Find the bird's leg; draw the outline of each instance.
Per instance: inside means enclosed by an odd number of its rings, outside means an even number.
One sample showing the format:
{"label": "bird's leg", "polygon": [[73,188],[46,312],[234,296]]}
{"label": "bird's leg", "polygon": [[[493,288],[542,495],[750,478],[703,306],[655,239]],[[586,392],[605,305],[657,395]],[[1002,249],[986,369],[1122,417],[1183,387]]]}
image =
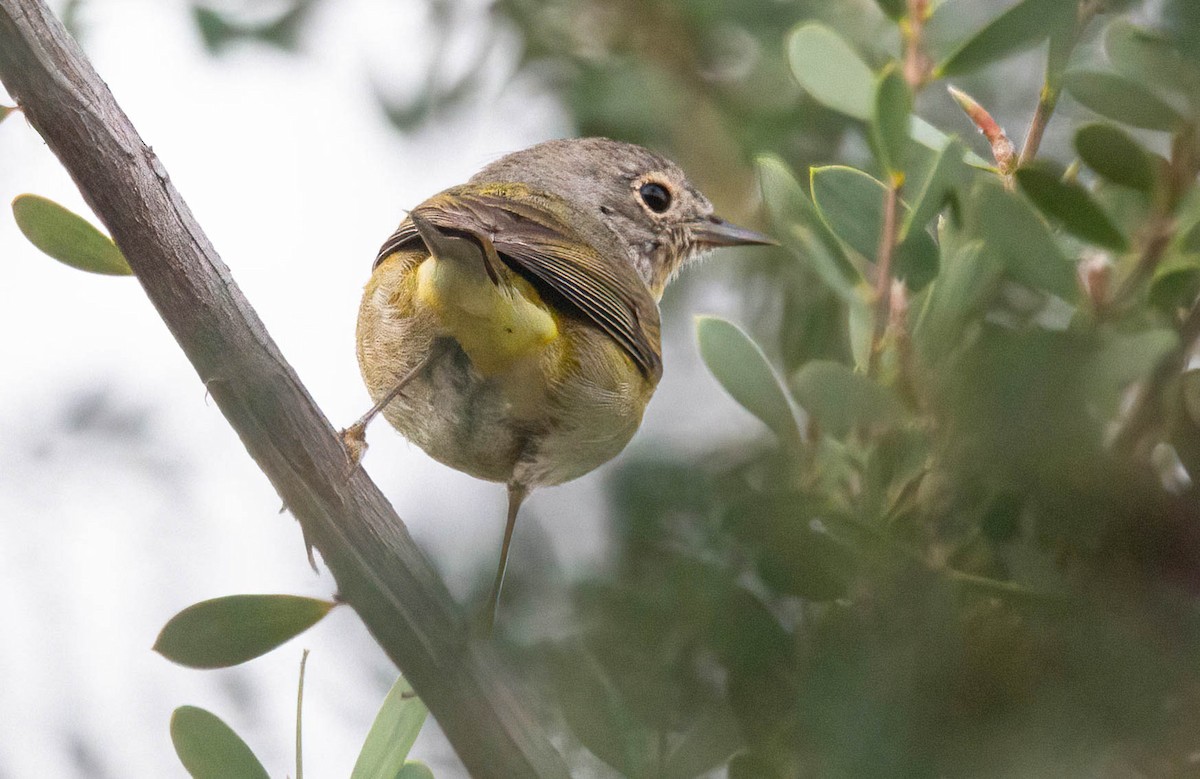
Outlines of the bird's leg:
{"label": "bird's leg", "polygon": [[492,590],[490,599],[484,615],[483,630],[484,637],[491,637],[498,608],[499,599],[505,574],[510,545],[518,512],[523,501],[528,493],[528,488],[524,485],[511,481],[508,485],[508,497],[507,520],[502,545],[499,564]]}
{"label": "bird's leg", "polygon": [[435,343],[418,363],[398,380],[395,386],[354,423],[340,432],[341,439],[346,450],[351,472],[361,460],[367,448],[365,437],[366,426],[390,403],[401,394],[402,390],[433,361],[442,349]]}

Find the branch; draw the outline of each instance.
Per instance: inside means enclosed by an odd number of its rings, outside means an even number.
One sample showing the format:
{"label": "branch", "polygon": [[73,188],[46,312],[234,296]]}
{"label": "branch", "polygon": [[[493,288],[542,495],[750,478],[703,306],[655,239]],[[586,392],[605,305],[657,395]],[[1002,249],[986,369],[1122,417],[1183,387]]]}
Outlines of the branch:
{"label": "branch", "polygon": [[1164,393],[1171,381],[1181,373],[1200,339],[1200,299],[1197,299],[1179,326],[1179,345],[1160,361],[1137,392],[1131,409],[1113,439],[1111,449],[1121,456],[1136,457],[1146,453],[1145,444],[1148,436],[1163,419],[1162,406]]}
{"label": "branch", "polygon": [[0,80],[69,172],[92,209],[107,226],[148,295],[222,411],[302,527],[305,539],[318,549],[336,579],[341,599],[351,604],[430,709],[472,775],[503,777],[567,777],[567,768],[534,721],[502,685],[496,659],[487,646],[471,642],[466,623],[448,591],[385,498],[360,468],[345,479],[346,455],[334,431],[277,348],[168,177],[164,166],[144,143],[77,45],[41,0],[0,0]]}
{"label": "branch", "polygon": [[877,374],[884,340],[891,317],[892,287],[892,270],[893,258],[897,248],[899,205],[899,185],[894,184],[889,186],[885,196],[882,231],[877,253],[875,285],[873,295],[874,312],[872,334],[868,359],[868,374],[873,376]]}
{"label": "branch", "polygon": [[1049,75],[1046,80],[1039,95],[1039,100],[1017,164],[1019,167],[1028,165],[1035,159],[1041,144],[1044,133],[1057,105],[1061,87],[1051,83]]}

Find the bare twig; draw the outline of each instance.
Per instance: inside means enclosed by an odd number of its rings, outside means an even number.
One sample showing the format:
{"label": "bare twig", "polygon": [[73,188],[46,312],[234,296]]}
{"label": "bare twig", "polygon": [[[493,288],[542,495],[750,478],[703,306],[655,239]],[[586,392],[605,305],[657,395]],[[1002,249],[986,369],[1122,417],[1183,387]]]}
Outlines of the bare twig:
{"label": "bare twig", "polygon": [[915,95],[928,81],[932,71],[933,63],[924,46],[924,28],[930,14],[930,0],[907,0],[907,12],[901,24],[901,30],[905,43],[903,72],[906,82]]}
{"label": "bare twig", "polygon": [[1164,391],[1171,380],[1182,371],[1188,358],[1200,343],[1200,297],[1193,304],[1179,327],[1180,340],[1178,346],[1160,362],[1137,392],[1131,409],[1112,441],[1111,449],[1120,456],[1138,457],[1149,452],[1145,445],[1149,434],[1162,418],[1161,409]]}
{"label": "bare twig", "polygon": [[339,599],[351,604],[430,709],[468,769],[476,777],[567,777],[566,766],[533,720],[504,686],[492,651],[470,641],[466,623],[445,586],[382,494],[361,469],[344,478],[345,452],[336,435],[235,284],[156,156],[144,143],[73,39],[40,0],[0,0],[0,80],[73,178],[87,202],[107,226],[151,300],[246,447],[300,523],[306,539],[319,550],[339,586]]}
{"label": "bare twig", "polygon": [[[1133,297],[1158,266],[1175,236],[1176,223],[1171,215],[1200,172],[1200,129],[1185,126],[1173,139],[1166,191],[1158,202],[1143,241],[1141,255],[1134,269],[1125,280],[1115,298],[1117,305]],[[1169,383],[1184,367],[1200,341],[1200,297],[1193,304],[1179,325],[1180,344],[1158,364],[1136,393],[1133,404],[1112,441],[1112,450],[1124,456],[1136,457],[1146,453],[1145,441],[1160,419],[1163,394]]]}
{"label": "bare twig", "polygon": [[296,779],[303,779],[303,744],[302,740],[303,732],[302,726],[303,718],[303,700],[306,666],[309,653],[307,648],[303,650],[300,665],[297,695],[295,745]]}
{"label": "bare twig", "polygon": [[900,185],[893,185],[888,188],[884,203],[883,224],[877,254],[875,285],[873,295],[874,308],[872,337],[868,361],[868,374],[877,375],[885,335],[891,317],[892,285],[892,266],[897,244],[900,196]]}
{"label": "bare twig", "polygon": [[1035,158],[1039,149],[1045,130],[1056,107],[1061,87],[1050,83],[1047,76],[1047,81],[1043,86],[1039,96],[1039,100],[1018,161],[1018,167],[1028,164]]}

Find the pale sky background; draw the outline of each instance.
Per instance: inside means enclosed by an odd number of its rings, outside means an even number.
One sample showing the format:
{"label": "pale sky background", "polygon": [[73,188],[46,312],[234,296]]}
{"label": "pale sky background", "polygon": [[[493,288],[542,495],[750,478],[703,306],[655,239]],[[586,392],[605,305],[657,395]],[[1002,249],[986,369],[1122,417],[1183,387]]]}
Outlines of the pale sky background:
{"label": "pale sky background", "polygon": [[[395,671],[349,609],[339,609],[305,636],[237,669],[201,672],[174,666],[148,650],[171,615],[198,600],[245,591],[329,595],[334,583],[308,568],[298,528],[224,420],[134,280],[84,275],[42,256],[18,234],[6,204],[19,193],[36,192],[90,216],[74,186],[35,132],[17,115],[0,124],[0,382],[0,606],[5,616],[0,651],[0,777],[184,777],[170,744],[167,721],[173,708],[188,703],[213,710],[244,736],[273,776],[292,775],[295,686],[301,648],[311,648],[305,700],[306,775],[316,778],[346,776]],[[292,365],[335,426],[349,424],[369,405],[354,362],[353,331],[358,299],[376,250],[407,208],[507,152],[572,131],[565,113],[530,80],[510,81],[514,52],[501,46],[488,66],[493,80],[475,100],[406,138],[387,128],[370,94],[369,69],[401,93],[418,85],[432,38],[424,3],[413,0],[343,0],[321,6],[299,57],[248,47],[215,60],[204,53],[184,1],[93,0],[85,6],[86,50],[145,140],[155,151]],[[503,487],[474,480],[433,462],[381,423],[372,428],[366,465],[461,600],[481,565],[494,565],[502,526]],[[756,423],[717,388],[694,354],[690,313],[728,313],[731,303],[711,265],[692,272],[706,280],[666,323],[665,380],[631,449],[676,445],[695,450],[734,430],[757,433]],[[603,469],[579,481],[534,495],[521,519],[512,565],[520,566],[521,535],[544,532],[568,577],[601,563],[607,525]],[[412,754],[445,778],[462,775],[461,767],[435,729],[428,725]],[[486,22],[482,12],[461,22],[467,48]]]}

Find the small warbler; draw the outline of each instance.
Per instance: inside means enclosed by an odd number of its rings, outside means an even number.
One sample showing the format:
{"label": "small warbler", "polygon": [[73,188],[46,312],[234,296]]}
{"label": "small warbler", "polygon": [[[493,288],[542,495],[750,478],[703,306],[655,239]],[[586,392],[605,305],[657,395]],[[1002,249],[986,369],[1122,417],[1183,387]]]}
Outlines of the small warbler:
{"label": "small warbler", "polygon": [[599,138],[550,141],[504,157],[480,171],[466,184],[445,190],[416,207],[381,247],[362,300],[357,327],[357,352],[362,374],[375,406],[342,434],[354,464],[362,457],[366,424],[379,412],[406,437],[438,461],[476,477],[508,484],[508,512],[499,565],[483,624],[491,631],[518,509],[531,488],[560,484],[588,473],[620,452],[636,431],[662,373],[658,302],[667,283],[690,258],[711,247],[775,243],[771,238],[714,217],[712,205],[671,161],[640,146]]}

